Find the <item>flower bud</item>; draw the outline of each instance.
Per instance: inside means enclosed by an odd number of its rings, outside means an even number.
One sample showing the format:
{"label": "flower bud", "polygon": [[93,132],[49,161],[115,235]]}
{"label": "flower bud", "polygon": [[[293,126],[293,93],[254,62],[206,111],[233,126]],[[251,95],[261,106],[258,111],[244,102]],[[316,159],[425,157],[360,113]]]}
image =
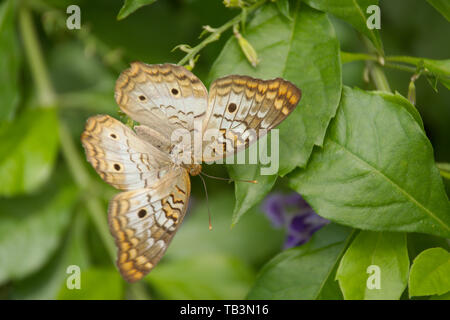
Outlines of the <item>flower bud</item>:
{"label": "flower bud", "polygon": [[226,7],[238,7],[242,8],[244,5],[244,1],[242,0],[224,0],[223,2]]}
{"label": "flower bud", "polygon": [[408,91],[408,99],[414,106],[416,103],[416,91],[415,84],[413,80],[411,80],[409,84]]}
{"label": "flower bud", "polygon": [[256,67],[260,60],[258,58],[257,53],[251,44],[237,31],[237,26],[234,30],[235,37],[236,37],[241,48],[241,49],[248,60],[253,67]]}

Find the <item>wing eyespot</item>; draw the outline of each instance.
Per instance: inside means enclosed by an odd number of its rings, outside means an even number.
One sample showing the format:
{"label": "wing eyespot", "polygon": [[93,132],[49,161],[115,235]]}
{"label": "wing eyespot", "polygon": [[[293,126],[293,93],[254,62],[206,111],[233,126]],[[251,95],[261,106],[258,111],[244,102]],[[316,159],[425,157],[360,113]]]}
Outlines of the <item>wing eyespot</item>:
{"label": "wing eyespot", "polygon": [[144,218],[147,214],[147,210],[143,209],[142,209],[138,211],[138,217],[140,218]]}
{"label": "wing eyespot", "polygon": [[172,94],[176,96],[176,94],[177,96],[179,92],[176,88],[172,88],[171,91]]}
{"label": "wing eyespot", "polygon": [[228,106],[228,110],[230,113],[234,113],[232,112],[236,111],[237,107],[235,103],[230,103]]}
{"label": "wing eyespot", "polygon": [[111,133],[110,136],[112,139],[117,139],[117,135],[113,133]]}
{"label": "wing eyespot", "polygon": [[121,170],[121,166],[120,165],[116,163],[115,165],[114,163],[114,168],[116,171],[120,171]]}
{"label": "wing eyespot", "polygon": [[139,98],[140,101],[145,101],[147,99],[144,95],[140,95]]}

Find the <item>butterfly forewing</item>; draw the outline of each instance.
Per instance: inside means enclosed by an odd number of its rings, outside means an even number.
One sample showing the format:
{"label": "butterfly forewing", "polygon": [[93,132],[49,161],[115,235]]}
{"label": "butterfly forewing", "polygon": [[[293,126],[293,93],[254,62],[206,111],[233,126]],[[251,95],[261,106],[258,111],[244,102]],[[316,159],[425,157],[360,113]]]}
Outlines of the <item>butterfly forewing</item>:
{"label": "butterfly forewing", "polygon": [[115,98],[121,109],[134,120],[151,128],[157,128],[169,138],[174,128],[192,129],[195,118],[202,120],[206,114],[207,106],[207,90],[201,81],[194,75],[183,67],[170,64],[154,65],[149,65],[139,62],[134,62],[129,69],[123,71],[116,83]]}
{"label": "butterfly forewing", "polygon": [[129,128],[117,120],[105,115],[99,115],[88,119],[85,130],[82,135],[82,140],[88,160],[104,180],[119,189],[128,191],[120,193],[111,200],[109,210],[110,231],[116,239],[116,243],[119,249],[117,264],[124,278],[130,282],[138,280],[148,273],[159,260],[163,254],[184,216],[190,192],[190,183],[187,171],[181,167],[175,168],[167,155],[151,144],[140,138]]}
{"label": "butterfly forewing", "polygon": [[204,161],[212,161],[232,154],[247,147],[282,121],[294,110],[301,97],[301,91],[290,82],[279,78],[271,80],[260,80],[245,76],[232,75],[218,79],[212,83],[209,94],[207,115],[203,123],[204,133],[208,130],[219,130],[219,138],[209,142],[204,143]]}

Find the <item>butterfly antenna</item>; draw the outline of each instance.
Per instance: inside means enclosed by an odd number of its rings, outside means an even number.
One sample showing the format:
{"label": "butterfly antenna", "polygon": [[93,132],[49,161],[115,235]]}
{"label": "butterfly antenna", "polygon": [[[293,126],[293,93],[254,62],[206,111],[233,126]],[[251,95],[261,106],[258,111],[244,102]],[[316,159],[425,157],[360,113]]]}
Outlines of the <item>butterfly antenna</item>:
{"label": "butterfly antenna", "polygon": [[203,172],[199,173],[209,178],[220,180],[229,181],[242,182],[244,182],[256,184],[259,182],[256,180],[240,180],[228,178],[218,177],[209,175]]}
{"label": "butterfly antenna", "polygon": [[206,199],[207,203],[207,207],[209,220],[209,230],[212,230],[211,218],[211,214],[209,206],[208,192],[207,191],[206,183],[204,179],[201,175],[199,175],[203,183],[203,184],[205,191]]}

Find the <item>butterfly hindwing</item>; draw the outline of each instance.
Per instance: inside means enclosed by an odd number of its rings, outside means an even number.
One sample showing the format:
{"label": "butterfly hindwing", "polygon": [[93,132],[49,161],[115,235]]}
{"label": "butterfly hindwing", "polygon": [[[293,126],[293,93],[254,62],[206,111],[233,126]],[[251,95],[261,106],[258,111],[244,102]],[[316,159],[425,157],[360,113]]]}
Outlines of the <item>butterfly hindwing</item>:
{"label": "butterfly hindwing", "polygon": [[[229,155],[245,148],[283,121],[295,108],[301,97],[301,91],[290,82],[279,78],[271,80],[262,80],[244,76],[231,75],[218,79],[212,83],[209,94],[207,115],[204,120],[203,131],[210,130],[219,130],[221,136],[212,142],[204,144],[204,150],[210,150],[205,152],[203,161],[212,161]],[[228,146],[232,146],[230,150],[226,150]]]}
{"label": "butterfly hindwing", "polygon": [[118,254],[117,265],[122,275],[127,281],[132,282],[139,280],[149,272],[158,262],[166,250],[175,233],[181,224],[185,215],[190,193],[190,184],[189,175],[185,169],[178,169],[165,176],[158,184],[146,189],[141,189],[119,193],[111,201],[109,207],[109,219],[110,229],[115,239],[119,250]]}

